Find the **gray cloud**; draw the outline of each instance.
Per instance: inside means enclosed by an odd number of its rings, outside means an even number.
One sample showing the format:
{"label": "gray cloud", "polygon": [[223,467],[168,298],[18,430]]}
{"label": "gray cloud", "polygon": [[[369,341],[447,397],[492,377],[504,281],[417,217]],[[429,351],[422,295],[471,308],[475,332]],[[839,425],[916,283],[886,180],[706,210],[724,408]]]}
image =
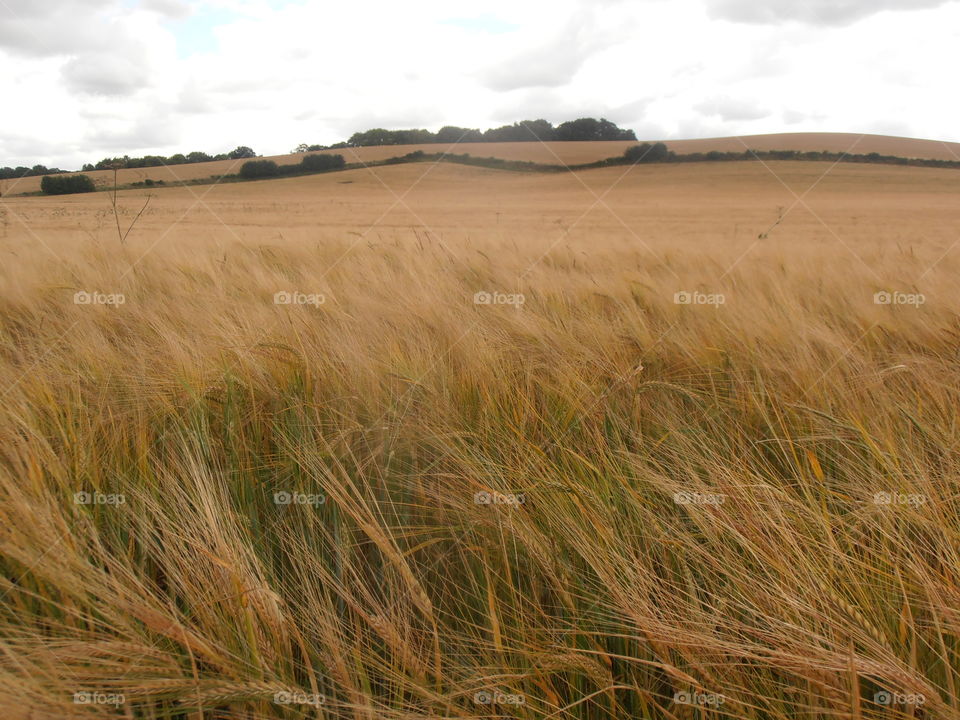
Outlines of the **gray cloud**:
{"label": "gray cloud", "polygon": [[796,110],[788,109],[783,111],[782,115],[784,122],[790,125],[798,124],[804,122],[809,118],[809,114]]}
{"label": "gray cloud", "polygon": [[192,15],[192,10],[188,3],[183,0],[141,0],[140,7],[146,10],[150,10],[170,19],[182,19]]}
{"label": "gray cloud", "polygon": [[211,93],[206,89],[201,87],[194,78],[190,78],[186,83],[181,90],[176,107],[177,111],[187,114],[202,114],[207,113],[215,109],[215,105],[211,100]]}
{"label": "gray cloud", "polygon": [[46,0],[42,4],[34,0],[4,0],[1,6],[4,11],[3,15],[14,20],[36,20],[36,18],[57,16],[66,11],[73,10],[85,13],[117,5],[116,0]]}
{"label": "gray cloud", "polygon": [[572,99],[564,91],[547,88],[532,88],[510,95],[507,101],[492,108],[490,125],[511,124],[519,120],[543,118],[555,123],[563,122],[580,117],[603,117],[626,129],[634,129],[639,137],[664,137],[666,132],[662,127],[647,120],[645,116],[648,106],[654,101],[652,97],[642,98],[620,105],[593,102],[587,103],[578,99]]}
{"label": "gray cloud", "polygon": [[[1,0],[0,5],[0,48],[14,55],[33,57],[68,57],[61,69],[61,78],[65,87],[72,93],[87,95],[114,96],[129,96],[149,83],[151,70],[144,42],[123,18],[121,3],[116,0],[46,0],[42,3],[31,0]],[[148,0],[149,2],[176,3],[176,0]]]}
{"label": "gray cloud", "polygon": [[[38,138],[32,135],[26,135],[19,133],[2,133],[0,139],[0,165],[19,164],[10,161],[9,158],[28,158],[22,162],[27,163],[31,166],[35,164],[56,165],[64,155],[65,151],[74,148],[64,139],[55,139]],[[59,158],[54,162],[53,158]]]}
{"label": "gray cloud", "polygon": [[768,110],[763,109],[754,102],[726,97],[715,97],[706,100],[694,106],[695,110],[705,115],[718,117],[724,121],[746,121],[760,119],[767,117],[771,114]]}
{"label": "gray cloud", "polygon": [[794,20],[813,25],[828,26],[846,25],[884,10],[917,10],[937,7],[953,0],[761,0],[707,0],[708,10],[711,17],[746,23],[773,24]]}
{"label": "gray cloud", "polygon": [[615,34],[597,28],[597,19],[594,9],[578,11],[555,37],[536,47],[520,52],[488,70],[482,75],[481,80],[487,88],[497,91],[507,91],[525,88],[550,88],[563,86],[570,82],[587,60],[597,52],[605,49],[623,39],[626,33],[625,27]]}
{"label": "gray cloud", "polygon": [[73,92],[94,95],[117,96],[126,96],[134,94],[148,84],[150,75],[145,63],[135,61],[120,54],[93,53],[77,57],[69,61],[62,69],[62,77],[67,88]]}
{"label": "gray cloud", "polygon": [[[443,109],[435,105],[425,103],[421,105],[416,105],[409,103],[404,106],[396,108],[396,112],[366,111],[351,115],[325,116],[323,121],[325,125],[336,133],[336,137],[345,139],[355,132],[378,127],[393,128],[424,128],[438,123],[438,119],[443,117]],[[465,120],[457,119],[451,122],[464,125]]]}
{"label": "gray cloud", "polygon": [[490,89],[498,91],[507,91],[517,89],[535,87],[558,87],[567,84],[576,74],[585,58],[574,53],[554,55],[548,48],[542,52],[532,53],[525,56],[519,56],[509,63],[489,71],[485,78],[485,84]]}
{"label": "gray cloud", "polygon": [[93,129],[84,135],[84,148],[96,148],[100,151],[127,153],[135,155],[151,149],[169,147],[177,145],[181,139],[180,123],[167,112],[167,108],[157,106],[135,118],[127,119],[107,118],[92,124]]}
{"label": "gray cloud", "polygon": [[101,12],[117,6],[116,0],[46,0],[40,3],[33,0],[4,0],[0,6],[0,48],[15,54],[36,57],[64,55],[98,46],[104,41],[98,35],[98,25],[102,23]]}

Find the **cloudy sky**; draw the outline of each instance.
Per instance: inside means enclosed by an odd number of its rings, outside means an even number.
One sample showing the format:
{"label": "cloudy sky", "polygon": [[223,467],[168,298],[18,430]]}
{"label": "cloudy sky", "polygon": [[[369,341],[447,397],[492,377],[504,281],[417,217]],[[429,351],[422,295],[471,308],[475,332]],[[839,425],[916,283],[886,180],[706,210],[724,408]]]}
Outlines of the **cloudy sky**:
{"label": "cloudy sky", "polygon": [[555,122],[582,116],[604,116],[635,131],[642,140],[791,131],[871,132],[960,141],[956,68],[960,63],[960,0],[485,0],[481,3],[456,0],[310,2],[295,0],[0,0],[0,165],[43,164],[72,169],[111,155],[229,150],[242,143],[265,155],[285,152],[299,143],[331,143],[375,126],[440,128],[444,123],[483,128],[539,116]]}

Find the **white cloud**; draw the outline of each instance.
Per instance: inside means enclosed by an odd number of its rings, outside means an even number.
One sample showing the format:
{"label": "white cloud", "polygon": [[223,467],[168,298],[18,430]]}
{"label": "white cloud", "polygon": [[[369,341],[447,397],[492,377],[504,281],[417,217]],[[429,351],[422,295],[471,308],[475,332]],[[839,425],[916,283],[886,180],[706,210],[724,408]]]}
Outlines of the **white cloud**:
{"label": "white cloud", "polygon": [[[821,17],[823,3],[749,3],[752,8],[768,8],[771,22],[730,22],[713,16],[747,18],[747,4],[724,0],[646,0],[639,2],[572,0],[487,0],[479,16],[475,3],[464,0],[424,0],[412,6],[375,0],[330,4],[266,0],[197,0],[185,12],[183,0],[29,0],[4,0],[0,7],[0,92],[6,100],[0,138],[0,165],[38,163],[74,167],[114,154],[170,153],[200,149],[217,153],[244,143],[267,155],[285,151],[300,142],[332,143],[372,126],[440,128],[444,123],[482,128],[539,116],[555,122],[586,115],[605,116],[646,139],[803,130],[862,131],[888,127],[904,134],[959,140],[951,48],[960,43],[960,3],[950,2],[915,12],[880,12],[861,18],[866,4],[836,4],[839,14]],[[818,28],[789,19],[834,22],[855,17],[860,21],[843,27]]]}
{"label": "white cloud", "polygon": [[845,25],[886,10],[918,10],[938,7],[952,0],[762,0],[708,0],[708,6],[713,17],[751,23],[776,23],[793,20],[815,25]]}

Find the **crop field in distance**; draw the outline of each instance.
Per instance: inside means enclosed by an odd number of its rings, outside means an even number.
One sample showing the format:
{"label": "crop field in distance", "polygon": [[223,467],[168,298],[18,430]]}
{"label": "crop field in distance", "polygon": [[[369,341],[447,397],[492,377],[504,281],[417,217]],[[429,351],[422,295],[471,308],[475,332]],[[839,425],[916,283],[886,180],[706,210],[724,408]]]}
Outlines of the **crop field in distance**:
{"label": "crop field in distance", "polygon": [[[115,214],[108,194],[11,198],[0,202],[0,707],[13,720],[79,717],[384,719],[453,718],[716,720],[959,718],[960,698],[960,170],[760,161],[615,167],[571,173],[524,173],[422,162],[260,182],[120,191]],[[856,151],[939,157],[947,146],[868,137]],[[506,143],[456,152],[553,162],[542,143]],[[627,143],[558,143],[573,163],[620,154]],[[775,149],[836,149],[822,137],[796,137]],[[722,141],[692,141],[676,151],[738,150]],[[174,168],[183,178],[226,172],[207,164]],[[369,161],[401,154],[394,148],[363,148]]]}
{"label": "crop field in distance", "polygon": [[[835,152],[876,153],[903,157],[953,161],[960,157],[960,144],[919,139],[843,133],[778,133],[766,135],[668,141],[667,148],[679,154],[715,151],[724,152],[742,152],[746,150],[794,150],[802,152]],[[512,161],[573,165],[594,162],[618,156],[635,143],[631,141],[572,141],[568,142],[521,142],[445,143],[414,145],[389,145],[342,148],[318,151],[322,154],[341,154],[347,163],[371,163],[401,156],[411,152],[468,154],[480,158],[492,157]],[[209,162],[118,170],[117,184],[124,185],[151,180],[167,184],[211,178],[239,172],[244,160],[223,160]],[[21,179],[0,180],[0,195],[39,192],[41,177],[25,177]],[[114,180],[113,170],[99,170],[86,173],[100,187],[112,187]],[[266,157],[282,165],[299,163],[304,153]]]}

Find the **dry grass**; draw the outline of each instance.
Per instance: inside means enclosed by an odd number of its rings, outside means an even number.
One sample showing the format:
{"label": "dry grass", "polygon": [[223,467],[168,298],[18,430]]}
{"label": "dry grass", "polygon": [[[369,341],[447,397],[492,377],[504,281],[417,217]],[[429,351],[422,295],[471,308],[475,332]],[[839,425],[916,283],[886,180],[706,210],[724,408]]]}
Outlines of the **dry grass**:
{"label": "dry grass", "polygon": [[[957,173],[913,168],[838,167],[805,198],[822,223],[802,207],[761,165],[639,167],[583,214],[623,171],[619,168],[567,176],[521,176],[471,168],[408,166],[225,187],[159,191],[125,244],[118,243],[105,197],[4,201],[0,287],[2,639],[0,702],[9,717],[359,718],[857,718],[956,718],[960,592],[957,317]],[[829,166],[789,162],[771,166],[801,195]],[[874,292],[924,293],[922,307],[875,305]],[[474,304],[477,291],[524,294],[522,307]],[[882,690],[924,696],[923,706],[882,706],[873,697]],[[279,290],[324,295],[320,306],[273,304]],[[122,305],[75,305],[77,291],[124,294]],[[124,705],[76,705],[77,691],[124,695]],[[725,296],[720,307],[675,304],[681,291]],[[77,492],[123,495],[124,504],[75,505]],[[320,505],[277,505],[280,491],[326,497]],[[523,496],[523,504],[476,504],[481,492]],[[523,698],[523,704],[477,704],[483,691]],[[129,221],[144,201],[128,192],[119,199]],[[690,706],[678,692],[725,700],[721,705]]]}

